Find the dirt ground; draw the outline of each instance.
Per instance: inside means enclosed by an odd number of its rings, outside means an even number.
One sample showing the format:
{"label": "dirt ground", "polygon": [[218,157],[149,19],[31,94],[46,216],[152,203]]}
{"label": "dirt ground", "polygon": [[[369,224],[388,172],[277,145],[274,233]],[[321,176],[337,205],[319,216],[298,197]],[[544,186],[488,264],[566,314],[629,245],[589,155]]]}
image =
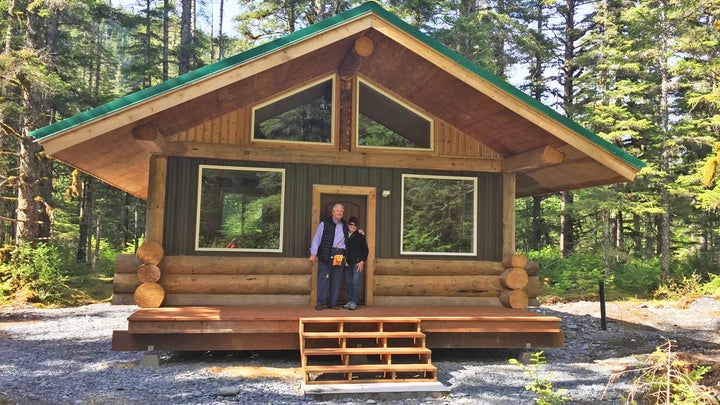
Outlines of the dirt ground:
{"label": "dirt ground", "polygon": [[675,302],[635,301],[615,301],[605,304],[607,330],[600,332],[590,332],[597,330],[601,317],[601,304],[597,302],[544,303],[541,307],[563,318],[566,341],[570,344],[587,346],[590,359],[612,364],[618,373],[631,367],[623,358],[651,354],[660,344],[671,341],[671,350],[678,360],[686,362],[687,371],[699,365],[707,366],[711,368],[699,383],[720,394],[720,300],[712,297],[688,297]]}

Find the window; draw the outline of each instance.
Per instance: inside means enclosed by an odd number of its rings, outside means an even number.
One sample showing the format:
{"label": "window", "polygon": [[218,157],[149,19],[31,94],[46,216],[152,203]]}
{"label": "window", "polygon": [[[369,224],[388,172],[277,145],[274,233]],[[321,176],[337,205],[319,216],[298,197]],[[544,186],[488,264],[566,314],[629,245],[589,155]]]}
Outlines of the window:
{"label": "window", "polygon": [[306,142],[326,144],[332,144],[333,122],[333,79],[331,78],[310,85],[257,107],[253,108],[253,139],[263,141]]}
{"label": "window", "polygon": [[282,252],[283,199],[285,169],[280,169],[213,166],[200,165],[199,170],[199,199],[197,217],[196,250],[227,251]]}
{"label": "window", "polygon": [[432,150],[432,120],[414,109],[386,95],[376,88],[362,81],[358,81],[358,112],[357,116],[358,122],[357,147],[399,148]]}
{"label": "window", "polygon": [[476,255],[477,177],[464,177],[417,175],[402,175],[402,213],[401,236],[401,254],[434,255]]}

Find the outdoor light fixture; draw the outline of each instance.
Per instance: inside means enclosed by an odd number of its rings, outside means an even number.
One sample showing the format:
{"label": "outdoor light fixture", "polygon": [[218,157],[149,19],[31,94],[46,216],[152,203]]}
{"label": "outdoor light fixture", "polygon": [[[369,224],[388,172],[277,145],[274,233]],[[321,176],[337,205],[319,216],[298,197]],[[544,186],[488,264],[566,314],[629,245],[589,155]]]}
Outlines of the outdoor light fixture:
{"label": "outdoor light fixture", "polygon": [[383,190],[382,192],[382,196],[385,197],[391,196],[390,195],[390,190]]}

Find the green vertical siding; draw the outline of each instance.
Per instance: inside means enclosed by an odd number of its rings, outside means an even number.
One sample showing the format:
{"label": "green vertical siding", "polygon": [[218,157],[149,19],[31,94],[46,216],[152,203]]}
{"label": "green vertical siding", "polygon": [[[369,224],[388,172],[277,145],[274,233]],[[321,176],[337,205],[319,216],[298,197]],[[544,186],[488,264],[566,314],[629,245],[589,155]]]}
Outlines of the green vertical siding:
{"label": "green vertical siding", "polygon": [[[167,255],[203,255],[303,257],[308,255],[312,229],[316,226],[311,220],[312,186],[316,184],[377,187],[376,258],[399,258],[400,244],[401,192],[402,174],[469,175],[464,173],[340,166],[299,164],[282,164],[201,159],[169,158],[168,162],[165,222],[165,247]],[[194,252],[195,223],[196,217],[198,168],[200,164],[235,166],[285,168],[285,205],[283,231],[283,252],[278,254]],[[494,173],[478,173],[478,254],[474,257],[453,257],[454,260],[476,260],[499,261],[502,255],[502,175]],[[381,197],[382,190],[391,190],[390,197]],[[442,256],[423,257],[437,259]]]}

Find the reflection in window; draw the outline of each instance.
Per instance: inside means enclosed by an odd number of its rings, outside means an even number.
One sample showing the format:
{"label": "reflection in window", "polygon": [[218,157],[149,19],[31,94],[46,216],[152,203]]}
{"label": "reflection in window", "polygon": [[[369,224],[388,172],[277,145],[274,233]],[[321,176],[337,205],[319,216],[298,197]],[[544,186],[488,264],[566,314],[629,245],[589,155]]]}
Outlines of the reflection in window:
{"label": "reflection in window", "polygon": [[254,118],[253,139],[260,140],[295,141],[301,142],[332,143],[332,117],[333,79],[328,79],[266,104],[253,110]]}
{"label": "reflection in window", "polygon": [[284,178],[284,169],[250,168],[238,168],[200,165],[199,174],[199,196],[196,244],[196,250],[263,251],[281,252],[282,248],[281,242],[283,210]]}
{"label": "reflection in window", "polygon": [[358,146],[372,147],[397,148],[432,149],[432,129],[431,120],[414,111],[408,107],[389,97],[360,80],[359,84],[358,119]]}
{"label": "reflection in window", "polygon": [[403,175],[402,202],[401,254],[476,255],[477,178],[469,177],[449,177],[414,175]]}

